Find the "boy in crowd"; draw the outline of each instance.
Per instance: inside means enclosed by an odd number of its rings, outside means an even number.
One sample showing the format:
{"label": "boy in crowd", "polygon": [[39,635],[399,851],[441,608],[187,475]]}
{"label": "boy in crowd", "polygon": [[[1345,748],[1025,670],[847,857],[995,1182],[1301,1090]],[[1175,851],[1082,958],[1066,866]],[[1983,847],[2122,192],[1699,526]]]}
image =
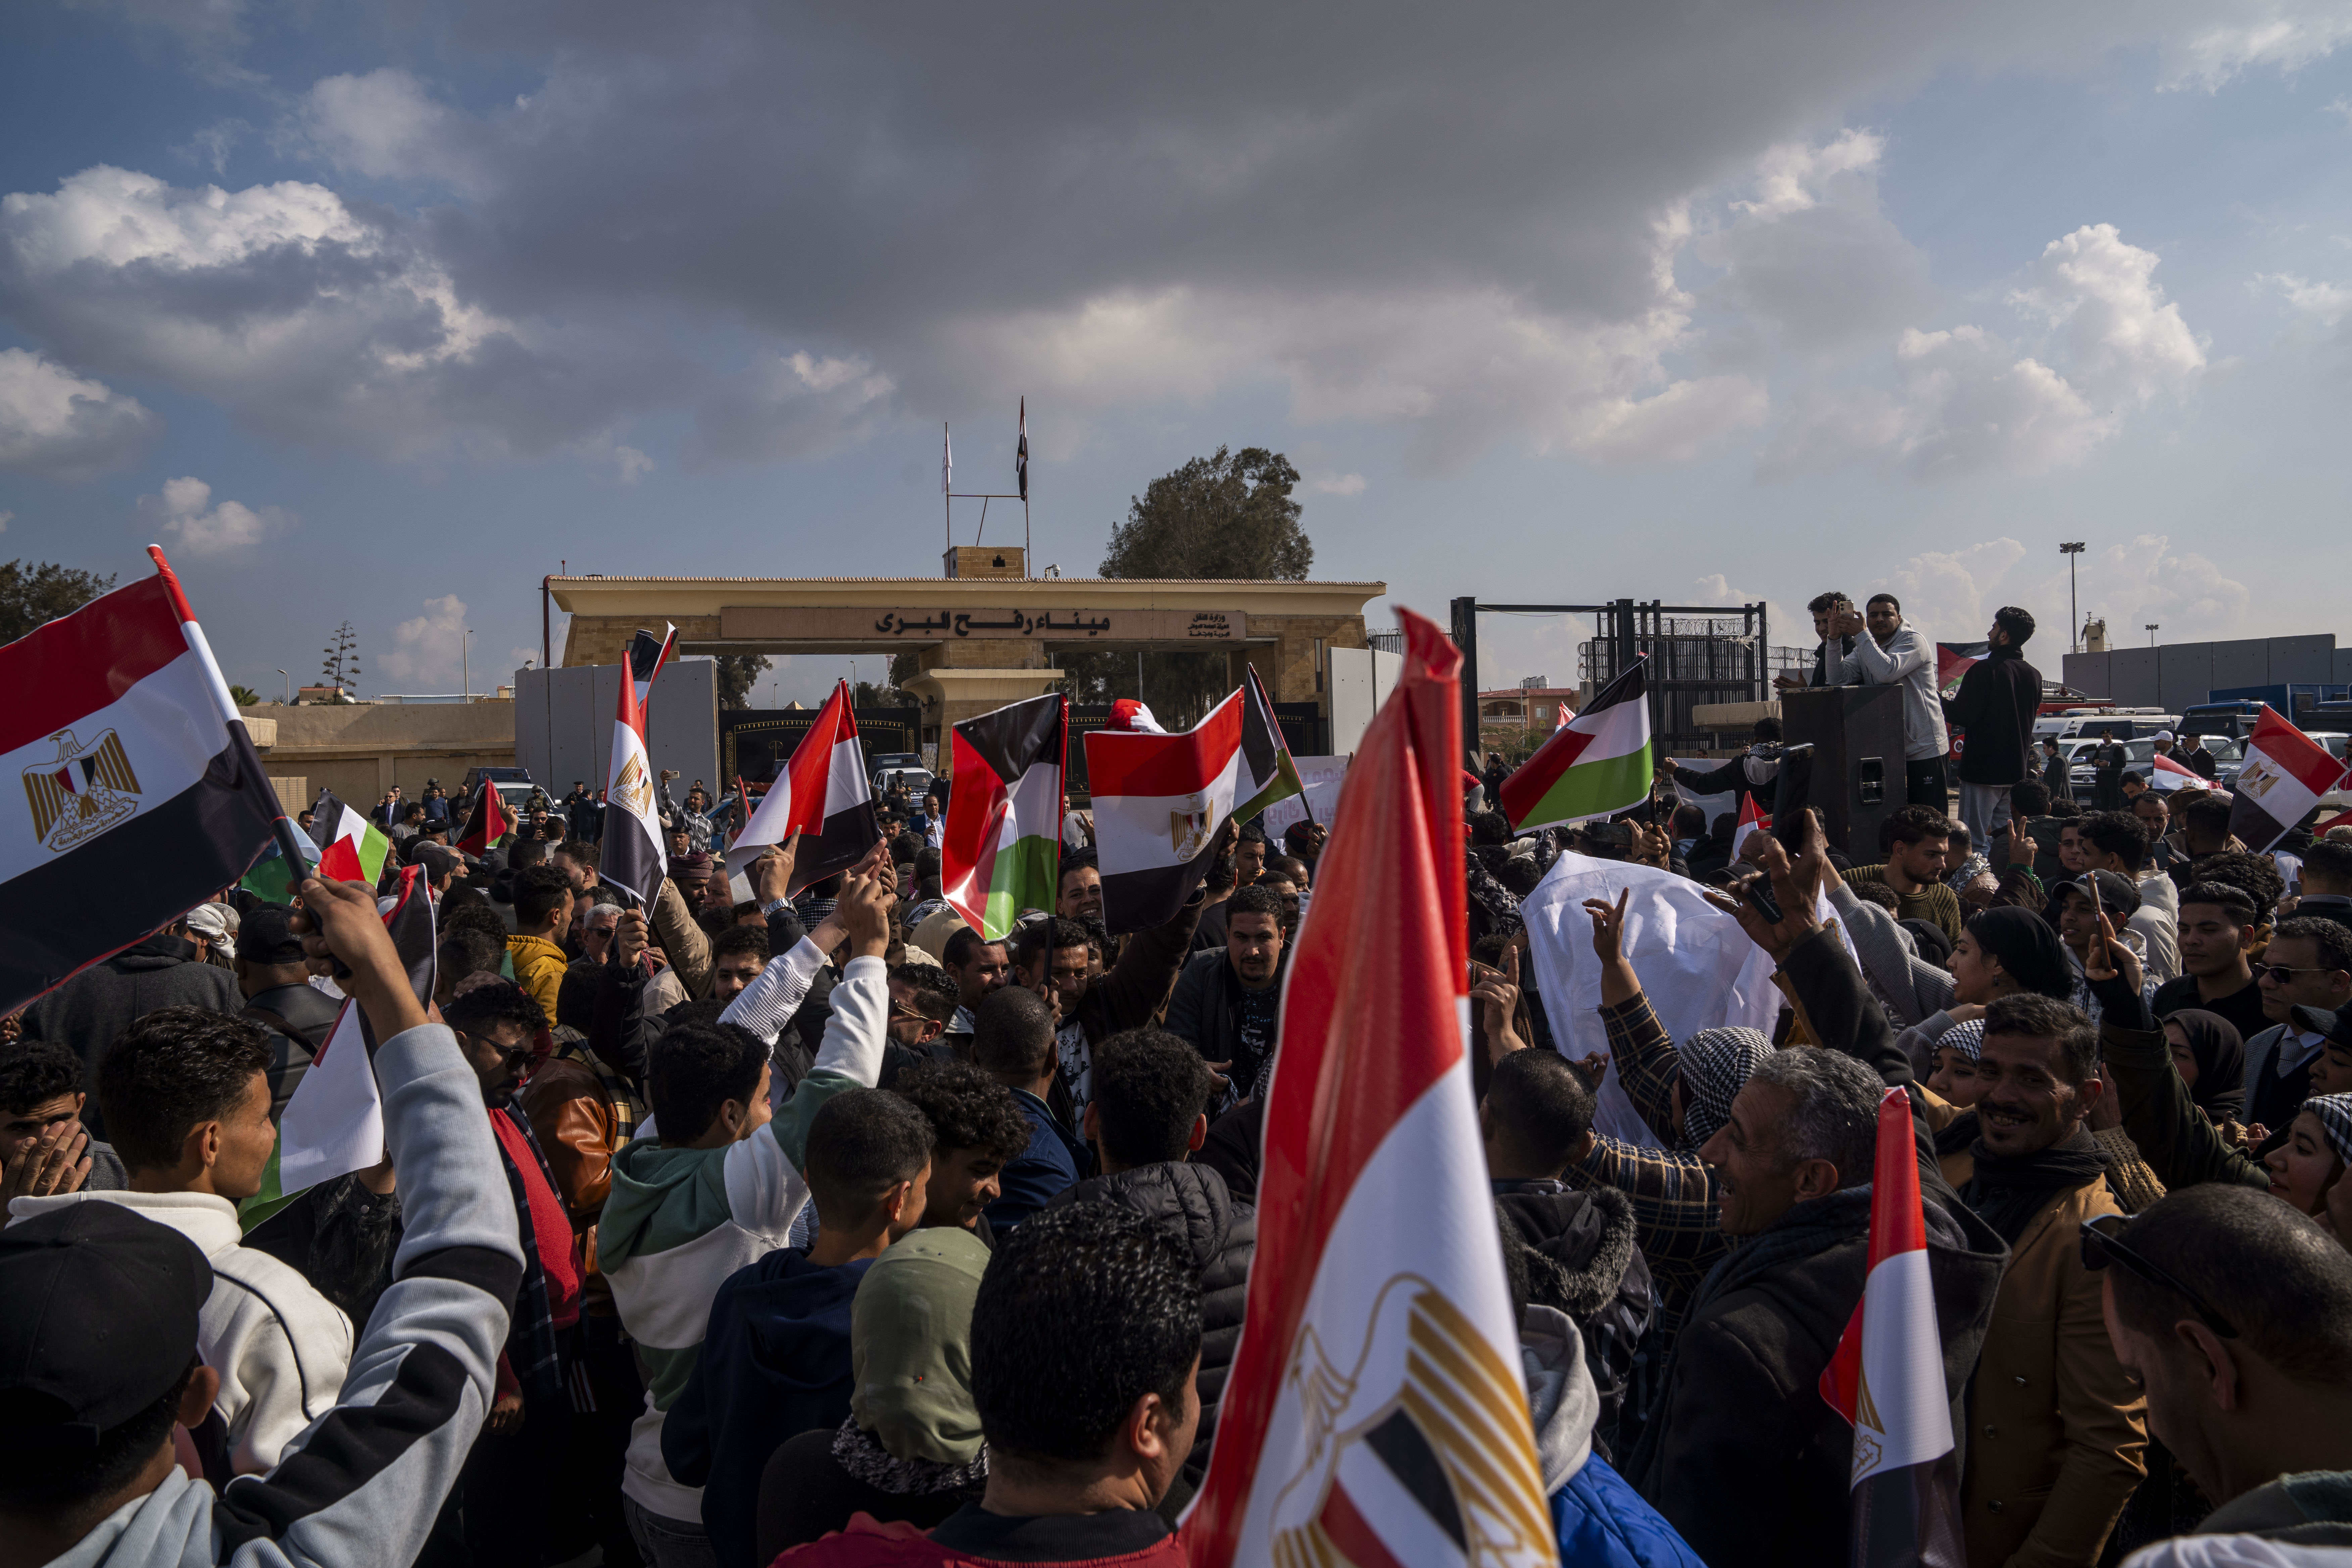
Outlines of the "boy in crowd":
{"label": "boy in crowd", "polygon": [[13,1040],[0,1044],[0,1205],[17,1196],[43,1196],[83,1191],[120,1191],[128,1185],[126,1171],[112,1146],[89,1136],[79,1121],[86,1102],[80,1060],[68,1047],[51,1042]]}

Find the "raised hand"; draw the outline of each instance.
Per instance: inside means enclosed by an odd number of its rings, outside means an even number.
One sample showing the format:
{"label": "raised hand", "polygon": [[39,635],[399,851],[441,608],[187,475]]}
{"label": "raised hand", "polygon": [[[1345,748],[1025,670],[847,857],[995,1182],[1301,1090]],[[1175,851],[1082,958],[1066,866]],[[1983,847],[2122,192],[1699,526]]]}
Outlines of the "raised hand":
{"label": "raised hand", "polygon": [[845,876],[835,911],[852,948],[852,957],[882,957],[887,950],[890,935],[890,910],[894,900],[881,878],[854,871]]}
{"label": "raised hand", "polygon": [[795,862],[798,836],[796,832],[779,844],[771,847],[748,867],[748,878],[755,897],[763,906],[789,896],[790,883]]}
{"label": "raised hand", "polygon": [[1481,1030],[1488,1043],[1491,1061],[1498,1061],[1511,1051],[1525,1048],[1528,1043],[1517,1035],[1515,1026],[1516,1011],[1521,995],[1519,954],[1517,947],[1510,947],[1503,954],[1504,963],[1499,973],[1489,972],[1469,991],[1470,999],[1480,1007]]}
{"label": "raised hand", "polygon": [[1622,889],[1614,904],[1600,900],[1586,900],[1582,905],[1592,923],[1591,939],[1595,955],[1605,968],[1622,962],[1622,943],[1624,917],[1631,889]]}
{"label": "raised hand", "polygon": [[94,1165],[86,1153],[90,1139],[77,1119],[47,1126],[35,1141],[24,1146],[16,1157],[0,1165],[0,1209],[5,1209],[6,1201],[20,1196],[46,1196],[79,1192]]}
{"label": "raised hand", "polygon": [[623,968],[635,968],[649,946],[650,939],[646,917],[642,910],[627,910],[621,914],[616,923],[614,936],[614,962]]}
{"label": "raised hand", "polygon": [[379,912],[373,890],[358,884],[310,878],[299,886],[301,906],[293,921],[308,958],[338,960],[350,973],[337,981],[342,990],[360,1003],[379,1043],[427,1021]]}

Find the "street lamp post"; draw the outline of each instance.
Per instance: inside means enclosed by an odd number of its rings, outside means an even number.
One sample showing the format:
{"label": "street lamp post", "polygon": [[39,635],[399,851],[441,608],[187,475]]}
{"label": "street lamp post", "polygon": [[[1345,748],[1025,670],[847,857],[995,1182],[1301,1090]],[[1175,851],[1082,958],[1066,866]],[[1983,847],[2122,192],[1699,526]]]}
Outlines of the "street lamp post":
{"label": "street lamp post", "polygon": [[277,671],[284,679],[284,692],[282,700],[282,705],[290,706],[290,678],[285,669],[280,668]]}
{"label": "street lamp post", "polygon": [[2150,634],[2150,645],[2153,648],[2156,645],[2156,634],[2159,629],[2159,625],[2155,623],[2146,623],[2143,627]]}
{"label": "street lamp post", "polygon": [[2084,542],[2061,542],[2060,549],[2069,561],[2070,590],[2070,651],[2080,651],[2080,632],[2081,621],[2076,595],[2076,559],[2086,549]]}
{"label": "street lamp post", "polygon": [[470,703],[469,639],[474,631],[470,628],[465,628],[461,639],[461,671],[462,686],[461,701]]}

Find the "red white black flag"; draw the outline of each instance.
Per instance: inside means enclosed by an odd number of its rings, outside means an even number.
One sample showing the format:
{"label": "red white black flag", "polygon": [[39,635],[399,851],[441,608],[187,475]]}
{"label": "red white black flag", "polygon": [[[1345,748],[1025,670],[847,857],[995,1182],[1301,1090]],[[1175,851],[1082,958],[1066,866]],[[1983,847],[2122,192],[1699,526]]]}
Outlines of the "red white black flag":
{"label": "red white black flag", "polygon": [[645,721],[635,679],[618,681],[618,703],[613,735],[600,875],[649,906],[667,873],[667,858],[656,805],[656,782],[645,741]]}
{"label": "red white black flag", "polygon": [[794,895],[809,884],[856,866],[881,837],[846,681],[837,681],[835,689],[724,857],[730,874],[742,871],[764,849],[799,833],[791,890]]}
{"label": "red white black flag", "polygon": [[2265,704],[2246,743],[2244,759],[2233,786],[2230,832],[2256,853],[2267,852],[2344,778],[2346,764]]}

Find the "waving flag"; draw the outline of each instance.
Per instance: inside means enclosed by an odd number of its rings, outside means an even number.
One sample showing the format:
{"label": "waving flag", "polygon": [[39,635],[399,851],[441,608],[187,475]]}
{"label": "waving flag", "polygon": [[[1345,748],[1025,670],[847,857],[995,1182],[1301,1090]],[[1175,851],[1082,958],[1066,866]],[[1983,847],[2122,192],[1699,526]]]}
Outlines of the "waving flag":
{"label": "waving flag", "polygon": [[1345,784],[1285,985],[1279,1051],[1266,1107],[1257,1242],[1241,1342],[1225,1388],[1208,1473],[1183,1531],[1193,1568],[1238,1564],[1478,1564],[1482,1568],[1554,1568],[1559,1557],[1534,1446],[1521,1359],[1467,1078],[1463,821],[1456,779],[1459,655],[1433,623],[1402,610],[1407,651],[1399,682],[1366,732]]}
{"label": "waving flag", "polygon": [[2257,854],[2268,851],[2345,777],[2346,764],[2265,704],[2246,742],[2244,758],[2234,784],[2230,831]]}
{"label": "waving flag", "polygon": [[1742,794],[1740,812],[1735,828],[1731,848],[1732,860],[1738,861],[1748,838],[1757,831],[1769,831],[1772,818],[1760,812],[1755,794]]}
{"label": "waving flag", "polygon": [[943,495],[950,494],[952,468],[951,440],[949,426],[943,422],[943,440],[941,479],[941,490]]}
{"label": "waving flag", "polygon": [[2168,793],[2186,788],[2209,788],[2208,781],[2168,754],[2157,753],[2152,756],[2146,780],[2150,787],[2159,793]]}
{"label": "waving flag", "polygon": [[[1171,734],[1136,729],[1099,731],[1084,736],[1107,923],[1113,933],[1151,929],[1171,919],[1207,875],[1217,835],[1228,816],[1254,815],[1266,805],[1301,791],[1278,732],[1262,701],[1246,687],[1230,695],[1190,731]],[[1149,721],[1149,714],[1137,704],[1138,722]]]}
{"label": "waving flag", "polygon": [[1646,690],[1646,656],[1602,688],[1582,711],[1544,742],[1528,761],[1502,782],[1497,803],[1516,829],[1523,830],[1605,816],[1640,804],[1647,796],[1654,771]]}
{"label": "waving flag", "polygon": [[1009,934],[1024,908],[1053,909],[1058,868],[1062,789],[1067,731],[1067,700],[1056,692],[1019,702],[952,726],[953,788],[941,839],[942,894],[966,922],[993,942]]}
{"label": "waving flag", "polygon": [[515,818],[494,783],[487,777],[479,782],[468,805],[467,818],[455,841],[455,848],[478,857],[487,853],[515,828]]}
{"label": "waving flag", "polygon": [[374,889],[392,849],[392,841],[367,818],[330,792],[322,789],[315,805],[310,836],[320,850],[317,875],[337,880],[357,882]]}
{"label": "waving flag", "polygon": [[1990,656],[1990,644],[1982,641],[1969,644],[1950,643],[1937,643],[1937,679],[1939,694],[1948,698],[1954,696],[1968,670]]}
{"label": "waving flag", "polygon": [[[278,1142],[257,1193],[239,1205],[239,1222],[247,1232],[311,1185],[377,1165],[385,1152],[381,1095],[371,1063],[379,1042],[357,1002],[345,998],[328,1039],[304,1074],[280,1118]],[[421,867],[404,867],[383,918],[419,1003],[429,1002],[436,982],[436,918]]]}
{"label": "waving flag", "polygon": [[791,891],[795,895],[807,885],[856,866],[882,837],[846,681],[837,681],[835,689],[723,858],[730,873],[742,871],[763,849],[799,833]]}
{"label": "waving flag", "polygon": [[1906,1091],[1891,1088],[1880,1103],[1864,1293],[1818,1384],[1822,1397],[1854,1428],[1850,1563],[1856,1568],[1961,1568],[1965,1563],[1952,1432],[1921,1204],[1913,1112]]}
{"label": "waving flag", "polygon": [[192,611],[161,551],[150,548],[157,574],[106,595],[0,648],[0,751],[22,788],[5,791],[0,808],[0,1014],[15,1010],[87,967],[132,944],[249,872],[285,816]]}
{"label": "waving flag", "polygon": [[652,686],[675,647],[677,631],[674,625],[667,624],[664,635],[657,638],[648,629],[639,628],[633,637],[627,659],[635,687],[636,699],[641,716],[649,711]]}
{"label": "waving flag", "polygon": [[1304,785],[1255,667],[1245,667],[1243,741],[1244,763],[1249,778],[1265,780],[1263,786],[1234,807],[1234,815],[1244,823],[1257,816],[1267,807],[1283,799],[1306,796]]}
{"label": "waving flag", "polygon": [[303,866],[299,874],[290,871],[284,850],[275,837],[239,881],[239,887],[271,903],[292,903],[299,877],[315,875],[320,860],[318,847],[299,828],[290,835],[303,851]]}
{"label": "waving flag", "polygon": [[645,742],[643,710],[637,700],[638,688],[633,678],[618,681],[618,703],[613,735],[600,878],[635,896],[642,906],[650,904],[667,873],[667,859],[656,806],[656,781]]}
{"label": "waving flag", "polygon": [[1029,447],[1026,435],[1025,395],[1021,398],[1019,419],[1019,433],[1016,449],[1016,477],[1018,495],[1025,502],[1028,499],[1029,458]]}

